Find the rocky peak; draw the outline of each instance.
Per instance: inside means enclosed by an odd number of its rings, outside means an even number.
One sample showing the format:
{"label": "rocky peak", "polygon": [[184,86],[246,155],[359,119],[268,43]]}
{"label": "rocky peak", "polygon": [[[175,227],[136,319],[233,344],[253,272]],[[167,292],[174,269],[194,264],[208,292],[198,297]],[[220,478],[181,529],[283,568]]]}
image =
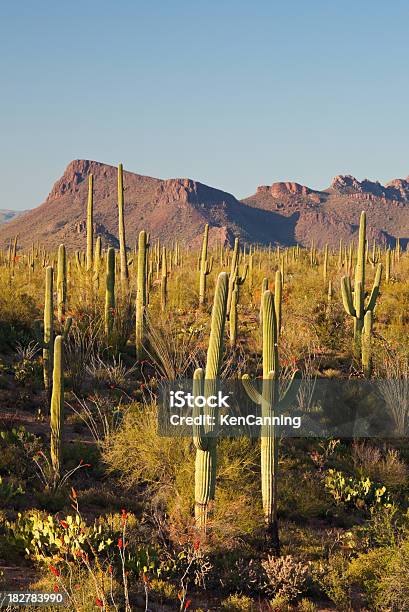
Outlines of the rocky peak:
{"label": "rocky peak", "polygon": [[78,191],[79,186],[91,173],[95,176],[104,175],[106,178],[107,174],[107,168],[112,170],[112,172],[116,172],[116,169],[112,166],[89,160],[82,159],[78,159],[70,162],[63,174],[55,183],[47,199],[53,199],[61,197],[66,193],[73,193]]}
{"label": "rocky peak", "polygon": [[188,203],[195,205],[206,205],[210,206],[218,204],[222,202],[236,202],[236,199],[231,194],[208,186],[202,183],[186,178],[180,178],[176,179],[170,179],[162,181],[159,187],[159,196],[161,204],[170,204],[174,202]]}
{"label": "rocky peak", "polygon": [[366,199],[380,198],[384,200],[388,200],[401,201],[405,202],[409,201],[409,183],[407,179],[396,179],[384,185],[377,181],[376,182],[365,179],[361,182],[351,175],[340,175],[335,177],[330,187],[340,193],[350,195],[365,194]]}
{"label": "rocky peak", "polygon": [[295,182],[285,181],[287,182],[274,182],[271,186],[265,185],[259,186],[256,193],[269,193],[273,198],[278,199],[285,198],[283,199],[294,198],[307,198],[318,203],[320,201],[319,194],[308,187]]}

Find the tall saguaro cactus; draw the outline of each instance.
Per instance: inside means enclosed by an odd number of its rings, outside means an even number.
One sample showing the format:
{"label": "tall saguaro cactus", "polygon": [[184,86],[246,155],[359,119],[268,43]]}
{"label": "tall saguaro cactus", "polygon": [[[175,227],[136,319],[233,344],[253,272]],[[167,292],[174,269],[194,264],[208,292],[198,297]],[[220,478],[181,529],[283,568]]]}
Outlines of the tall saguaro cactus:
{"label": "tall saguaro cactus", "polygon": [[362,211],[360,221],[358,250],[355,271],[354,289],[352,292],[351,280],[349,276],[342,277],[341,285],[343,304],[346,312],[354,318],[354,352],[357,357],[361,354],[362,344],[362,333],[364,326],[364,321],[366,313],[374,310],[379,293],[382,273],[382,263],[378,264],[376,271],[372,289],[367,305],[365,307],[365,289],[366,267],[366,214]]}
{"label": "tall saguaro cactus", "polygon": [[211,272],[213,264],[213,258],[208,259],[207,252],[208,254],[208,237],[209,225],[206,223],[204,233],[202,247],[200,263],[199,293],[199,305],[201,306],[205,304],[206,298],[206,278]]}
{"label": "tall saguaro cactus", "polygon": [[[209,507],[215,496],[216,470],[217,459],[216,446],[216,437],[208,434],[215,430],[210,424],[208,427],[202,426],[195,427],[194,434],[194,442],[196,449],[195,474],[195,516],[197,527],[205,532],[208,519]],[[208,346],[204,385],[203,377],[204,373],[202,369],[196,369],[194,376],[194,395],[211,395],[216,386],[217,378],[219,377],[223,353],[223,345],[227,303],[228,287],[228,274],[223,272],[218,275],[212,310],[210,336]],[[207,410],[214,415],[215,408],[208,408]]]}
{"label": "tall saguaro cactus", "polygon": [[67,271],[66,250],[64,244],[60,244],[58,251],[57,276],[57,317],[59,322],[62,323],[65,315],[66,310],[67,294]]}
{"label": "tall saguaro cactus", "polygon": [[53,381],[51,403],[50,428],[51,428],[51,461],[54,473],[55,480],[58,480],[60,476],[62,456],[62,439],[64,420],[64,383],[63,360],[63,336],[59,335],[55,337],[53,357]]}
{"label": "tall saguaro cactus", "polygon": [[[246,391],[251,400],[260,405],[263,417],[274,417],[278,411],[283,411],[294,401],[297,391],[295,383],[296,371],[284,394],[280,398],[280,372],[278,348],[277,315],[275,308],[275,302],[273,294],[270,290],[266,290],[263,295],[263,382],[261,395],[253,386],[247,374],[241,378]],[[274,424],[264,424],[261,431],[261,484],[263,508],[269,539],[277,555],[280,549],[278,528],[277,511],[278,454],[278,444]]]}
{"label": "tall saguaro cactus", "polygon": [[88,192],[87,215],[87,239],[86,262],[86,266],[87,272],[91,271],[93,267],[93,176],[91,173],[88,178]]}
{"label": "tall saguaro cactus", "polygon": [[143,350],[145,331],[145,323],[147,299],[147,281],[146,277],[147,271],[147,237],[146,233],[143,229],[139,234],[138,249],[137,289],[136,304],[136,355],[138,360],[141,360],[143,356]]}
{"label": "tall saguaro cactus", "polygon": [[235,239],[234,249],[232,254],[230,274],[229,281],[228,289],[227,306],[227,316],[230,316],[230,311],[232,295],[235,288],[235,280],[237,273],[238,266],[239,260],[239,238]]}
{"label": "tall saguaro cactus", "polygon": [[127,293],[129,289],[129,276],[126,251],[126,240],[124,216],[124,196],[123,173],[123,166],[121,162],[118,167],[118,212],[119,232],[120,254],[120,264],[121,284],[123,292]]}
{"label": "tall saguaro cactus", "polygon": [[46,268],[45,287],[44,314],[43,320],[44,322],[43,332],[41,335],[40,321],[35,321],[34,326],[34,330],[36,334],[37,341],[43,350],[43,370],[44,386],[50,399],[51,395],[51,385],[53,361],[54,331],[54,322],[53,283],[53,269],[51,265]]}
{"label": "tall saguaro cactus", "polygon": [[105,303],[105,333],[108,339],[110,338],[113,330],[115,302],[115,250],[113,247],[109,247],[107,252],[106,265],[106,280]]}

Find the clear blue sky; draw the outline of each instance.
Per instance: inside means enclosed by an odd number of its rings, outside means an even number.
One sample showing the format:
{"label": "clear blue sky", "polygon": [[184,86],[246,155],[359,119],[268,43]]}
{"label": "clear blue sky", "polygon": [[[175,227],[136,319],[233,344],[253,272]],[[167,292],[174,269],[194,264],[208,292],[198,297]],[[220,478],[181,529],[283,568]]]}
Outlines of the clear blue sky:
{"label": "clear blue sky", "polygon": [[126,169],[162,178],[188,176],[243,197],[254,192],[257,185],[292,179],[320,189],[328,185],[334,174],[347,173],[383,181],[409,175],[409,123],[408,119],[409,75],[409,3],[405,0],[297,0],[113,0],[13,1],[0,3],[0,55],[1,77],[0,116],[0,208],[29,208],[42,202],[71,159],[88,158],[114,164],[122,160]]}

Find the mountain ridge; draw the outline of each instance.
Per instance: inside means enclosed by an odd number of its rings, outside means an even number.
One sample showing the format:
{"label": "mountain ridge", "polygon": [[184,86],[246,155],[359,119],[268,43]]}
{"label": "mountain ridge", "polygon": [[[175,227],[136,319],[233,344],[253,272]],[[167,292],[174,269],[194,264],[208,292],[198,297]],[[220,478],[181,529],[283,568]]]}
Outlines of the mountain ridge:
{"label": "mountain ridge", "polygon": [[[337,244],[340,238],[347,242],[356,236],[360,212],[365,209],[368,214],[368,237],[384,244],[393,243],[398,236],[405,241],[409,235],[409,177],[392,180],[384,185],[379,182],[366,179],[359,181],[351,175],[337,175],[327,189],[317,190],[293,181],[281,181],[259,186],[254,194],[239,200],[232,194],[189,178],[160,179],[124,170],[125,202],[125,215],[128,247],[134,247],[139,230],[145,229],[166,243],[177,240],[193,248],[199,246],[205,223],[210,225],[210,243],[232,243],[238,234],[246,242],[289,245],[297,243],[306,246],[313,241],[317,246]],[[12,237],[18,233],[20,246],[27,247],[38,240],[49,248],[55,248],[63,241],[71,249],[85,248],[88,177],[91,172],[94,177],[94,222],[96,235],[100,235],[104,243],[117,246],[117,168],[97,161],[78,159],[70,162],[62,175],[53,185],[45,201],[37,207],[0,226],[0,244],[6,246]]]}

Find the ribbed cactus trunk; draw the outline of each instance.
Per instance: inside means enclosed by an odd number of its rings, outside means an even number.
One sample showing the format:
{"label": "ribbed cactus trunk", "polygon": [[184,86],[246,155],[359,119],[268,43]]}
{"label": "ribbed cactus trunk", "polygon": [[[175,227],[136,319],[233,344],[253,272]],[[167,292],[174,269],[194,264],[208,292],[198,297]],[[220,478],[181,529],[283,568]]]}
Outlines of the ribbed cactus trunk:
{"label": "ribbed cactus trunk", "polygon": [[93,267],[93,246],[94,242],[93,233],[93,176],[91,173],[88,178],[88,192],[87,215],[87,238],[86,261],[86,267],[87,273],[91,271]]}
{"label": "ribbed cactus trunk", "polygon": [[238,303],[238,298],[239,292],[237,286],[233,292],[232,297],[230,315],[229,324],[230,328],[230,332],[229,336],[231,349],[235,349],[237,341],[238,325],[238,309],[237,311]]}
{"label": "ribbed cactus trunk", "polygon": [[365,315],[364,320],[364,325],[362,333],[362,368],[365,376],[368,378],[371,376],[372,370],[372,334],[373,316],[372,311],[368,311]]}
{"label": "ribbed cactus trunk", "polygon": [[167,287],[167,279],[168,273],[167,260],[167,256],[166,247],[163,247],[162,253],[161,268],[161,308],[163,313],[166,309],[167,303],[167,296],[168,292]]}
{"label": "ribbed cactus trunk", "polygon": [[115,250],[113,247],[109,247],[107,252],[106,265],[106,280],[105,303],[105,334],[108,340],[111,338],[114,320],[115,298]]}
{"label": "ribbed cactus trunk", "polygon": [[147,265],[147,237],[145,231],[141,231],[139,235],[138,248],[137,290],[136,303],[136,355],[138,360],[143,359],[145,332],[145,324],[147,297],[147,281],[146,277]]}
{"label": "ribbed cactus trunk", "polygon": [[127,294],[129,290],[129,276],[126,251],[126,240],[124,216],[124,196],[123,173],[123,168],[122,164],[119,164],[118,169],[118,212],[119,232],[120,254],[120,265],[121,285],[123,293]]}
{"label": "ribbed cactus trunk", "polygon": [[282,318],[282,274],[280,270],[277,270],[275,276],[274,299],[275,312],[276,318],[277,336],[279,336],[281,332]]}
{"label": "ribbed cactus trunk", "polygon": [[62,323],[64,319],[66,311],[67,293],[67,271],[66,250],[64,244],[60,244],[58,251],[57,276],[57,316],[59,323]]}
{"label": "ribbed cactus trunk", "polygon": [[268,278],[264,277],[262,281],[261,292],[260,302],[259,319],[260,327],[262,331],[263,319],[263,297],[264,293],[268,288]]}
{"label": "ribbed cactus trunk", "polygon": [[360,218],[359,237],[356,268],[355,269],[354,294],[354,306],[357,315],[354,320],[354,336],[356,353],[359,354],[361,343],[361,336],[364,323],[364,305],[365,285],[366,247],[366,215],[363,211]]}
{"label": "ribbed cactus trunk", "polygon": [[236,277],[238,269],[239,259],[239,238],[236,238],[235,241],[233,253],[232,255],[230,272],[228,289],[227,306],[227,316],[229,316],[230,312],[232,296],[236,283]]}
{"label": "ribbed cactus trunk", "polygon": [[[200,530],[205,531],[208,521],[210,506],[215,496],[216,468],[217,461],[216,448],[216,437],[205,435],[213,431],[213,425],[206,428],[202,427],[196,428],[194,434],[194,443],[196,447],[195,476],[195,513],[196,525]],[[207,396],[214,393],[220,372],[223,353],[223,345],[228,293],[228,275],[222,271],[217,279],[212,310],[211,326],[206,365],[204,393]],[[203,378],[203,371],[199,369],[195,373],[196,386]],[[211,416],[216,416],[217,408],[207,408],[207,413]]]}
{"label": "ribbed cactus trunk", "polygon": [[54,475],[54,480],[58,481],[61,473],[62,455],[62,440],[64,420],[64,383],[63,360],[63,337],[59,335],[55,337],[54,348],[53,384],[52,389],[50,422],[51,434],[51,443],[50,447],[51,455],[51,459]]}
{"label": "ribbed cactus trunk", "polygon": [[93,280],[96,291],[99,289],[99,277],[101,264],[102,254],[102,241],[100,236],[98,236],[96,242],[95,247],[95,251],[93,263]]}
{"label": "ribbed cactus trunk", "polygon": [[43,363],[44,385],[49,397],[51,397],[53,359],[54,337],[54,314],[53,291],[53,268],[49,265],[46,270],[45,298],[44,313],[43,356]]}
{"label": "ribbed cactus trunk", "polygon": [[208,261],[208,235],[209,227],[206,223],[204,233],[202,247],[200,263],[199,286],[199,305],[202,306],[206,303],[206,277],[210,274],[212,267],[212,260]]}
{"label": "ribbed cactus trunk", "polygon": [[[354,343],[353,345],[355,357],[362,360],[362,354],[363,340],[362,338],[366,314],[374,310],[380,290],[382,271],[382,264],[378,264],[376,271],[370,296],[367,304],[365,307],[365,284],[366,246],[366,217],[365,212],[362,212],[360,222],[358,251],[355,272],[354,292],[352,292],[351,280],[349,276],[342,277],[341,285],[343,304],[346,312],[354,318]],[[372,328],[372,314],[371,316],[371,330]],[[368,372],[366,365],[364,369]]]}
{"label": "ribbed cactus trunk", "polygon": [[[274,297],[271,291],[266,290],[263,295],[263,365],[262,416],[274,416],[276,403],[278,399],[278,392],[279,376],[277,319],[274,302]],[[264,425],[261,434],[261,482],[263,509],[266,522],[268,535],[277,554],[279,554],[279,540],[277,514],[277,489],[278,467],[278,442],[276,438],[274,425]]]}

